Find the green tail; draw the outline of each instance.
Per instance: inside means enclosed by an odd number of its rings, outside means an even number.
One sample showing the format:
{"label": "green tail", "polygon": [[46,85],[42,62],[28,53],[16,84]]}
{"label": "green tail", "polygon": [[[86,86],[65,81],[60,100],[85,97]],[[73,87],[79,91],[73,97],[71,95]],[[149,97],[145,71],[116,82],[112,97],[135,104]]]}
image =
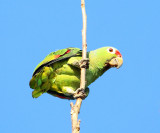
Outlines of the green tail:
{"label": "green tail", "polygon": [[33,93],[32,91],[32,96],[33,98],[37,98],[42,95],[42,94],[46,92],[50,89],[51,85],[48,79],[52,77],[53,77],[53,69],[50,67],[44,67],[40,72],[34,75],[30,81],[30,82],[29,84],[32,89],[34,89]]}

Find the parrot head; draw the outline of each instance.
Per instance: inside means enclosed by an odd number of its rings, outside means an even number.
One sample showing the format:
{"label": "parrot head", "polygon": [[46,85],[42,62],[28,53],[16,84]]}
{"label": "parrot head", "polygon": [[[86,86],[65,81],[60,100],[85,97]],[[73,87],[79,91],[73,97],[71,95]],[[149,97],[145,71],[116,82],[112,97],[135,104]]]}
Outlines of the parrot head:
{"label": "parrot head", "polygon": [[95,63],[98,64],[99,67],[104,66],[101,68],[105,68],[105,70],[106,70],[112,67],[120,68],[121,67],[123,63],[123,59],[121,54],[116,48],[112,47],[104,47],[100,48],[95,51],[97,53],[95,54],[98,60],[99,60],[101,61]]}
{"label": "parrot head", "polygon": [[121,67],[123,63],[123,59],[121,53],[116,49],[112,47],[107,47],[107,54],[109,58],[110,56],[109,60],[106,61],[106,65],[110,65],[112,67],[120,68]]}

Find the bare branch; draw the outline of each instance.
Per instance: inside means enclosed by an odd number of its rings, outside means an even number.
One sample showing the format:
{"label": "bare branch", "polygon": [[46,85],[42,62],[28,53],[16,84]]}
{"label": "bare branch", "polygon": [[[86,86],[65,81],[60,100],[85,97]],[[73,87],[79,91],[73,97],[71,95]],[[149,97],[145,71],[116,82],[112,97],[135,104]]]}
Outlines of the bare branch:
{"label": "bare branch", "polygon": [[[78,120],[78,114],[79,114],[82,101],[81,97],[80,99],[79,97],[76,101],[75,105],[74,106],[72,102],[70,105],[71,105],[71,113],[72,129],[72,133],[79,133],[80,131],[80,120]],[[82,48],[83,50],[82,55],[82,59],[86,59],[87,47],[86,37],[87,21],[87,17],[85,7],[85,0],[81,0],[82,17],[83,21],[82,37]],[[80,88],[86,89],[85,88],[85,78],[86,70],[85,68],[81,68],[81,77]]]}
{"label": "bare branch", "polygon": [[72,102],[71,105],[71,114],[72,128],[72,133],[79,133],[80,131],[80,119],[78,122],[78,116],[80,109],[82,101],[81,97],[80,99],[79,97],[76,101],[75,105],[74,106]]}

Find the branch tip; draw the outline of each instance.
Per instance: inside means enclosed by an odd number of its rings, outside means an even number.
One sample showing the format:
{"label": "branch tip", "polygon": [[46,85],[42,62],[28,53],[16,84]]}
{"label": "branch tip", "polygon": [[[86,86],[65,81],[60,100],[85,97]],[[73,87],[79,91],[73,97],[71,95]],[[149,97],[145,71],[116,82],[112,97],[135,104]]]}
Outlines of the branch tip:
{"label": "branch tip", "polygon": [[73,102],[70,103],[71,108],[73,108],[74,104],[73,106]]}

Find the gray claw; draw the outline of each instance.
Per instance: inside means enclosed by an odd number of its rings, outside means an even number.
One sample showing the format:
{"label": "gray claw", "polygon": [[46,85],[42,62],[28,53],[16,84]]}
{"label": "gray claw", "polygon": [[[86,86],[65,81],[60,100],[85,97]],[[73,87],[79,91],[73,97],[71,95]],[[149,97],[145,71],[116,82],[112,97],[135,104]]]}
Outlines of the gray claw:
{"label": "gray claw", "polygon": [[80,98],[85,99],[86,97],[85,90],[82,88],[78,88],[75,92],[73,96],[74,98],[75,99]]}
{"label": "gray claw", "polygon": [[80,60],[79,64],[80,66],[80,68],[84,68],[88,69],[89,67],[89,58],[85,58],[85,59]]}

